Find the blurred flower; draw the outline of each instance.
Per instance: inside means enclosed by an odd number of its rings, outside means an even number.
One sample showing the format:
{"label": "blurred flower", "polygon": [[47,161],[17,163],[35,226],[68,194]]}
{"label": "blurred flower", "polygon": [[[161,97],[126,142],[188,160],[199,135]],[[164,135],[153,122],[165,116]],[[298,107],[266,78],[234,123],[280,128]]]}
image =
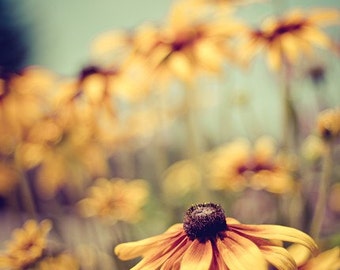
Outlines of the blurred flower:
{"label": "blurred flower", "polygon": [[0,267],[4,267],[7,269],[15,269],[19,270],[24,269],[28,266],[35,263],[43,254],[46,247],[47,234],[51,229],[52,226],[50,220],[44,220],[38,224],[35,220],[28,220],[23,226],[22,228],[14,230],[12,236],[12,240],[7,243],[7,248],[4,254],[0,256]]}
{"label": "blurred flower", "polygon": [[140,179],[128,181],[116,178],[109,180],[103,178],[99,178],[92,187],[89,188],[87,197],[81,200],[78,204],[78,208],[81,214],[85,217],[98,217],[105,221],[106,220],[111,222],[122,221],[131,222],[129,223],[137,222],[141,217],[141,209],[146,202],[148,194],[148,187],[146,182]]}
{"label": "blurred flower", "polygon": [[232,58],[233,54],[229,42],[233,38],[237,35],[243,26],[234,19],[227,17],[220,18],[213,17],[207,18],[206,14],[202,14],[202,9],[196,9],[192,1],[179,1],[174,4],[164,26],[156,26],[149,24],[137,29],[135,36],[134,43],[138,54],[145,57],[146,65],[156,69],[157,73],[156,77],[160,82],[167,83],[169,79],[175,78],[187,82],[195,78],[199,72],[206,72],[215,74],[221,71],[222,65],[227,57]]}
{"label": "blurred flower", "polygon": [[292,190],[294,185],[294,181],[291,175],[293,168],[292,161],[277,151],[273,140],[268,137],[260,137],[255,143],[252,148],[249,141],[245,139],[239,139],[220,147],[213,152],[210,164],[210,175],[211,187],[214,189],[230,189],[236,191],[249,187],[256,189],[264,189],[270,192],[277,193],[284,193]]}
{"label": "blurred flower", "polygon": [[198,166],[197,162],[190,160],[181,160],[168,167],[164,173],[163,182],[163,191],[170,204],[178,204],[183,202],[183,198],[186,196],[192,199],[193,194],[199,190],[200,184],[202,180],[201,170]]}
{"label": "blurred flower", "polygon": [[31,125],[42,117],[48,108],[49,102],[48,94],[53,88],[55,80],[55,76],[45,69],[34,67],[28,67],[19,75],[13,75],[7,80],[0,79],[0,125],[1,129],[0,136],[0,152],[7,154],[12,153],[18,142],[20,142],[27,127]]}
{"label": "blurred flower", "polygon": [[310,258],[308,250],[303,246],[294,244],[288,248],[289,253],[292,255],[298,267],[297,270],[338,270],[340,267],[340,251],[339,247],[335,247],[331,249],[325,251],[319,254],[315,257]]}
{"label": "blurred flower", "polygon": [[250,29],[246,35],[246,41],[241,52],[244,59],[251,59],[259,50],[266,50],[269,67],[275,70],[280,69],[284,63],[295,64],[302,56],[311,54],[314,45],[327,49],[333,49],[334,45],[331,39],[320,28],[321,26],[340,22],[340,13],[333,9],[317,9],[307,12],[295,9],[280,18],[271,17],[264,21],[260,29],[254,30]]}
{"label": "blurred flower", "polygon": [[40,261],[36,269],[39,270],[52,270],[50,269],[57,270],[76,270],[80,269],[79,265],[77,261],[74,257],[69,254],[65,253],[62,253],[54,257],[47,257]]}
{"label": "blurred flower", "polygon": [[329,108],[319,113],[317,120],[317,132],[323,139],[328,140],[334,139],[340,136],[340,108]]}
{"label": "blurred flower", "polygon": [[241,224],[235,219],[226,217],[223,209],[218,205],[212,203],[196,204],[189,208],[185,215],[183,224],[176,224],[171,227],[163,234],[135,242],[123,243],[115,247],[115,252],[121,260],[127,260],[141,256],[144,258],[132,269],[179,269],[183,270],[190,269],[199,269],[203,270],[214,269],[228,269],[232,270],[249,269],[267,269],[267,262],[279,269],[296,269],[295,261],[284,248],[274,241],[278,240],[299,243],[309,248],[313,254],[317,251],[317,246],[309,236],[298,230],[292,228],[276,225],[249,225]]}
{"label": "blurred flower", "polygon": [[302,156],[306,159],[312,161],[319,159],[324,156],[325,152],[325,145],[323,141],[320,137],[314,135],[310,135],[303,141],[302,146]]}

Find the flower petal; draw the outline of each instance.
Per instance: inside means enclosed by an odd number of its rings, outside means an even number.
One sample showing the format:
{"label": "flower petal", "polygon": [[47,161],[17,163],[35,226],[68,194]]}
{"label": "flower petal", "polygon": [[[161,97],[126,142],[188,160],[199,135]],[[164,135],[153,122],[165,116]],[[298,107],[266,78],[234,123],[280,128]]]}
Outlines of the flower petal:
{"label": "flower petal", "polygon": [[279,270],[293,270],[297,267],[295,262],[291,255],[290,255],[288,251],[283,248],[274,246],[260,246],[260,249],[265,257],[267,261],[277,268]]}
{"label": "flower petal", "polygon": [[284,226],[278,225],[253,225],[237,224],[228,225],[230,230],[235,230],[243,234],[261,238],[269,239],[286,241],[300,244],[306,246],[315,256],[318,252],[318,248],[314,240],[310,236],[303,232],[299,230],[292,228]]}
{"label": "flower petal", "polygon": [[204,243],[200,243],[198,240],[194,240],[185,253],[182,260],[180,270],[209,270],[212,260],[213,255],[213,251],[211,241],[208,241]]}
{"label": "flower petal", "polygon": [[[176,260],[182,257],[184,252],[188,247],[190,243],[186,236],[183,236],[175,241],[169,243],[163,248],[152,249],[143,255],[145,256],[138,264],[134,266],[131,270],[140,270],[151,269],[149,270],[159,269],[167,260],[172,259]],[[172,269],[174,268],[169,268]]]}
{"label": "flower petal", "polygon": [[261,270],[261,269],[265,270],[267,269],[267,265],[264,258],[259,249],[253,242],[235,232],[231,231],[227,231],[227,237],[221,241],[217,241],[217,247],[229,269],[232,270],[247,270],[252,269],[256,264],[256,269]]}
{"label": "flower petal", "polygon": [[181,224],[176,224],[171,227],[163,234],[155,236],[145,239],[139,241],[124,243],[117,245],[114,250],[115,254],[122,260],[127,260],[135,258],[141,256],[152,248],[153,249],[157,249],[162,246],[165,242],[167,243],[173,239],[180,237],[180,235],[184,233],[182,226],[178,226]]}

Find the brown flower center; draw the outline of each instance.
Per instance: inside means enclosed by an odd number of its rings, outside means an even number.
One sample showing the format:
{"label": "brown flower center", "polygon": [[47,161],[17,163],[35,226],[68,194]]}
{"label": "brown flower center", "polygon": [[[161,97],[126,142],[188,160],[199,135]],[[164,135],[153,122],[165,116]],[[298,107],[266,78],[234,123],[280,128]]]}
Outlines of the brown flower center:
{"label": "brown flower center", "polygon": [[215,241],[217,237],[223,239],[225,236],[225,232],[228,228],[226,222],[226,218],[225,213],[221,206],[213,203],[203,203],[194,205],[189,208],[184,216],[183,227],[186,233],[190,240],[198,239],[201,242],[205,242],[209,240]]}

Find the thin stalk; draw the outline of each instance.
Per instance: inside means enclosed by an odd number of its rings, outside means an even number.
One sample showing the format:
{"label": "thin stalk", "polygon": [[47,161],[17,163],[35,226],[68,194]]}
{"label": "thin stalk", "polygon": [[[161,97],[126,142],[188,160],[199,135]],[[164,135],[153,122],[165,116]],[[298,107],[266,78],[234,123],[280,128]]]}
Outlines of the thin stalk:
{"label": "thin stalk", "polygon": [[26,211],[31,218],[36,219],[37,216],[36,209],[32,192],[26,176],[25,172],[21,171],[21,174],[19,186],[19,190],[22,201],[22,203]]}
{"label": "thin stalk", "polygon": [[200,189],[198,195],[198,199],[203,202],[205,201],[209,201],[209,193],[205,177],[205,167],[203,153],[203,146],[202,137],[200,133],[199,127],[197,126],[197,122],[195,107],[197,99],[196,90],[191,83],[187,83],[187,86],[185,92],[185,106],[186,110],[185,117],[185,121],[187,140],[187,149],[188,157],[193,160],[196,164],[200,171],[201,178]]}
{"label": "thin stalk", "polygon": [[314,239],[318,239],[319,237],[325,212],[327,200],[327,193],[329,188],[330,182],[330,177],[332,170],[333,163],[332,156],[332,150],[330,142],[327,142],[325,152],[323,158],[322,173],[319,186],[317,202],[314,211],[313,219],[312,220],[310,230],[310,234]]}

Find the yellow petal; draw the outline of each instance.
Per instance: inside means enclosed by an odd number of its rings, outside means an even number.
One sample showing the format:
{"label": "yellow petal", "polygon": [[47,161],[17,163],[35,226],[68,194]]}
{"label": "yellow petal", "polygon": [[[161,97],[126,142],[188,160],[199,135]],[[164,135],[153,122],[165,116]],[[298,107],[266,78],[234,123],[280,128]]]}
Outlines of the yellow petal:
{"label": "yellow petal", "polygon": [[287,250],[283,248],[274,246],[260,246],[260,248],[267,261],[269,262],[279,270],[292,270],[296,269],[296,264],[294,260]]}
{"label": "yellow petal", "polygon": [[162,234],[138,241],[125,243],[120,244],[115,247],[114,252],[119,258],[123,260],[127,260],[135,258],[141,256],[152,248],[158,248],[165,244],[170,240],[178,237],[183,233],[182,228],[180,228],[176,225],[172,226],[175,228],[169,228],[169,231]]}
{"label": "yellow petal", "polygon": [[230,229],[235,230],[243,234],[261,238],[277,240],[286,241],[300,244],[305,246],[314,254],[318,254],[318,248],[314,240],[310,236],[303,232],[299,230],[292,228],[284,226],[278,225],[254,225],[236,224],[234,225],[229,225]]}
{"label": "yellow petal", "polygon": [[330,9],[316,9],[309,14],[308,20],[315,24],[326,25],[331,24],[335,24],[333,23],[339,24],[340,22],[340,13],[338,10]]}
{"label": "yellow petal", "polygon": [[271,43],[268,49],[267,58],[268,64],[270,68],[276,71],[281,67],[282,61],[282,55],[281,46],[279,42],[280,41],[276,41],[272,43]]}
{"label": "yellow petal", "polygon": [[197,240],[194,240],[189,247],[185,252],[185,253],[182,260],[180,270],[208,270],[210,267],[212,260],[213,255],[213,251],[212,246],[210,241],[204,242],[206,243],[201,243]]}
{"label": "yellow petal", "polygon": [[[225,262],[230,270],[243,270],[252,269],[255,264],[257,270],[267,270],[267,265],[262,254],[257,246],[253,242],[246,238],[232,231],[227,231],[227,237],[221,241],[218,241],[217,244],[218,249],[222,256]],[[221,243],[221,245],[218,244]]]}

